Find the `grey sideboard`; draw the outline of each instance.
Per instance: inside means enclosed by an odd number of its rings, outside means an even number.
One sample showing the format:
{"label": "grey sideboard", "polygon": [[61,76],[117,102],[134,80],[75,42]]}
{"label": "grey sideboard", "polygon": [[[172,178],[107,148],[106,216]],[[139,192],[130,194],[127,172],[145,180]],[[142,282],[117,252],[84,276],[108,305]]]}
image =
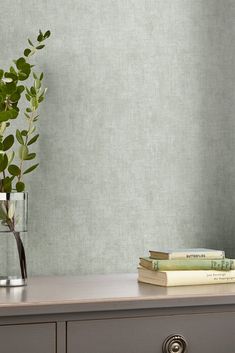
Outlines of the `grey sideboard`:
{"label": "grey sideboard", "polygon": [[39,277],[29,278],[28,287],[0,288],[0,353],[160,353],[164,352],[177,353],[235,353],[235,284],[226,284],[164,288],[138,283],[136,274],[107,275],[76,277]]}

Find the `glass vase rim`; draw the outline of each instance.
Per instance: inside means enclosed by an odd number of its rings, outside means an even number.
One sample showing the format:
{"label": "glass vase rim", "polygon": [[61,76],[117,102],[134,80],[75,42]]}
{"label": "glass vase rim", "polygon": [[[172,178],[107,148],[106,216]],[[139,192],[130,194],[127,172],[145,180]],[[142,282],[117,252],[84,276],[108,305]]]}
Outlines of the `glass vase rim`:
{"label": "glass vase rim", "polygon": [[26,200],[28,196],[28,192],[26,191],[20,192],[14,191],[16,192],[12,191],[14,192],[0,192],[0,201],[14,200],[18,201],[19,200]]}

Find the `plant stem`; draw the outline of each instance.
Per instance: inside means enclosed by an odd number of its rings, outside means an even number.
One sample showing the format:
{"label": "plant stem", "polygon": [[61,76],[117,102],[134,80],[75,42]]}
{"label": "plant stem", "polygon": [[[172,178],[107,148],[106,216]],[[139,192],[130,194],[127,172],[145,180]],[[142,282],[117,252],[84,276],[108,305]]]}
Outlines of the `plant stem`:
{"label": "plant stem", "polygon": [[[33,111],[31,114],[31,116],[29,120],[29,124],[26,137],[25,140],[25,144],[23,145],[27,146],[29,135],[28,137],[29,130],[30,132],[31,127],[34,117],[34,113],[36,113],[36,111]],[[23,160],[24,159],[21,159],[19,169],[20,169],[20,173],[18,177],[18,182],[20,182],[22,177]]]}
{"label": "plant stem", "polygon": [[12,222],[9,218],[7,221],[8,226],[10,230],[13,234],[15,238],[17,245],[17,247],[19,259],[21,271],[21,275],[23,279],[26,279],[27,277],[27,272],[26,259],[24,247],[20,236],[20,232],[15,231],[14,223],[14,216]]}

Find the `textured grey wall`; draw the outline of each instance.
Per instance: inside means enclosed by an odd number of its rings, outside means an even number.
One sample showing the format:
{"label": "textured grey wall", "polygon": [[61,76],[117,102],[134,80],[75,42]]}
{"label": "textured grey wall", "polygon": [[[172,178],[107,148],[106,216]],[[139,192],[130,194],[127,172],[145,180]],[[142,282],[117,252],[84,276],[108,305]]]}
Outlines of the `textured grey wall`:
{"label": "textured grey wall", "polygon": [[27,37],[33,37],[39,28],[51,30],[53,34],[46,49],[34,60],[45,73],[46,83],[49,89],[47,99],[41,110],[40,128],[41,136],[38,146],[40,169],[28,178],[30,197],[30,230],[27,243],[30,273],[36,274],[91,273],[135,271],[138,256],[144,254],[148,248],[204,246],[228,249],[228,256],[235,256],[234,236],[235,228],[234,208],[235,204],[235,123],[234,115],[235,59],[235,1],[209,0],[23,0],[1,1],[1,47],[0,66],[6,66],[10,59],[19,55]]}

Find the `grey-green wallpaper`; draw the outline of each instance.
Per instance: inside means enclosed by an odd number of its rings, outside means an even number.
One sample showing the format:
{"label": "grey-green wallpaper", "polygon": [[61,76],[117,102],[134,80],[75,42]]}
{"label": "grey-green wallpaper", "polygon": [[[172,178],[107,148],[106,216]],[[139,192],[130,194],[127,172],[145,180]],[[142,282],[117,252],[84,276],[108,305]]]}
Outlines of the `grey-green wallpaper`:
{"label": "grey-green wallpaper", "polygon": [[37,146],[40,168],[28,177],[30,207],[27,246],[29,274],[76,274],[135,271],[139,254],[143,256],[149,248],[206,246],[226,249],[229,256],[235,256],[235,110],[235,1],[223,0],[18,0],[1,1],[0,44],[0,67],[7,67],[10,59],[20,55],[28,37],[34,37],[39,28],[53,31],[47,46],[34,60],[45,75],[45,82],[48,89],[47,99],[42,108],[39,127],[41,136]]}

